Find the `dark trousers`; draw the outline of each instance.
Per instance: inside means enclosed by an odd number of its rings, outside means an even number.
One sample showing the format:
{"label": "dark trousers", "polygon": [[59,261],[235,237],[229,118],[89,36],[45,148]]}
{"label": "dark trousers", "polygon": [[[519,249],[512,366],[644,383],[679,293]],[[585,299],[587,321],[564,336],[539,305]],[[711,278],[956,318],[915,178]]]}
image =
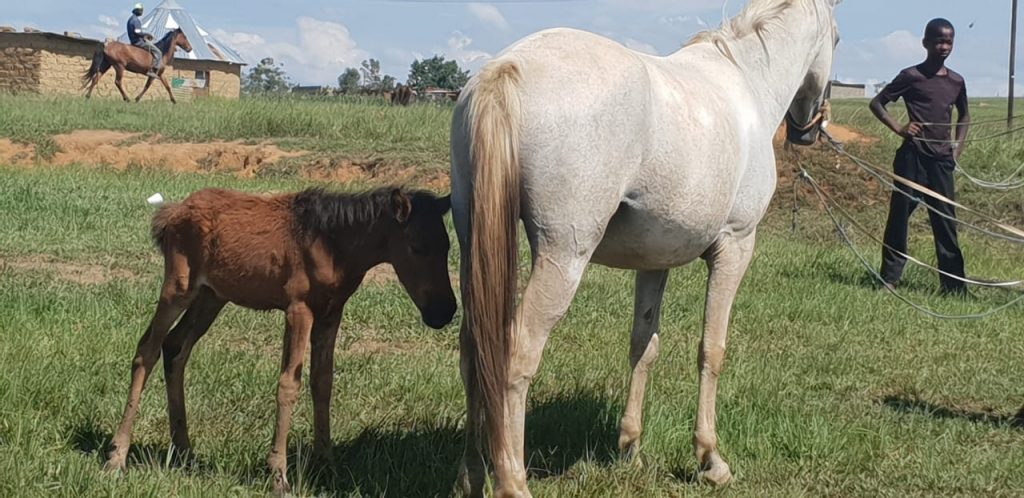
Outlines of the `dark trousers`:
{"label": "dark trousers", "polygon": [[162,53],[156,45],[149,41],[144,39],[142,39],[135,43],[135,46],[142,48],[150,52],[151,56],[153,57],[152,66],[153,70],[158,70],[162,62]]}
{"label": "dark trousers", "polygon": [[[884,238],[885,243],[894,249],[907,254],[908,220],[919,202],[913,198],[921,199],[936,211],[948,215],[949,219],[929,210],[929,216],[933,233],[939,270],[964,278],[964,261],[957,237],[954,206],[896,182],[896,187],[912,197],[894,190],[892,194]],[[921,154],[913,144],[906,144],[897,151],[893,166],[896,174],[930,189],[950,199],[955,201],[954,176],[955,163],[952,158],[936,158]],[[883,247],[881,275],[886,282],[894,284],[899,281],[907,260],[891,249]],[[961,292],[965,287],[964,283],[948,276],[939,275],[943,291]]]}

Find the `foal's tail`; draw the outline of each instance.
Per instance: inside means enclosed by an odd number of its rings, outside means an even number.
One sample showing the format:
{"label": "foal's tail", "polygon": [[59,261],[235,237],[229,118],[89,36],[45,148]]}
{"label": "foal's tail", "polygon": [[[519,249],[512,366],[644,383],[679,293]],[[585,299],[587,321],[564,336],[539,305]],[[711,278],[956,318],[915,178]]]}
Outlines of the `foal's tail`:
{"label": "foal's tail", "polygon": [[470,151],[474,174],[471,213],[470,279],[465,314],[474,344],[471,354],[488,426],[492,451],[505,437],[505,393],[509,376],[509,364],[514,349],[512,329],[517,287],[518,249],[517,232],[520,210],[519,138],[521,115],[519,95],[520,69],[513,61],[499,61],[483,67],[472,95],[469,121],[471,141]]}
{"label": "foal's tail", "polygon": [[96,76],[104,73],[109,69],[110,65],[109,61],[107,61],[105,53],[105,48],[100,48],[94,53],[90,67],[85,72],[81,77],[81,89],[85,89],[92,81]]}
{"label": "foal's tail", "polygon": [[168,238],[168,232],[176,225],[182,221],[182,217],[187,215],[187,210],[182,208],[181,203],[165,203],[159,207],[153,216],[151,224],[151,236],[157,248],[164,252]]}

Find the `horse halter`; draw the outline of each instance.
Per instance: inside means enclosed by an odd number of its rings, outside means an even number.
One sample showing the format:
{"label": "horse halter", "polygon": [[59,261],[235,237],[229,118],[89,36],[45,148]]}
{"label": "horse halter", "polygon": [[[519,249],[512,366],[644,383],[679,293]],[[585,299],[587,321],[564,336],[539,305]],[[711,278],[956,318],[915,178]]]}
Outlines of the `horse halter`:
{"label": "horse halter", "polygon": [[798,145],[809,145],[813,143],[817,140],[817,134],[813,133],[813,138],[806,137],[822,127],[824,123],[830,119],[830,102],[826,99],[822,103],[813,117],[807,124],[803,125],[798,124],[788,109],[785,115],[785,121],[787,129],[787,140]]}

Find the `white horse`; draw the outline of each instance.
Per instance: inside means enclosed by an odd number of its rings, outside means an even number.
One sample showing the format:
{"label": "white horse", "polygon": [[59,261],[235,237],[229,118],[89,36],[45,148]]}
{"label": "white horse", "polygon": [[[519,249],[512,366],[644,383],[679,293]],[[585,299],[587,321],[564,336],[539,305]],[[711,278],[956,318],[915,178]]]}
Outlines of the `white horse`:
{"label": "white horse", "polygon": [[[486,434],[500,496],[529,496],[523,452],[526,396],[551,330],[568,309],[588,262],[636,271],[635,307],[630,354],[633,374],[618,445],[631,456],[639,445],[646,378],[659,349],[658,322],[669,269],[703,258],[709,268],[703,336],[698,357],[700,382],[694,441],[700,476],[716,484],[728,482],[732,473],[717,449],[715,401],[726,348],[726,333],[734,297],[752,256],[756,230],[777,184],[772,135],[785,117],[791,142],[806,144],[816,140],[821,104],[838,38],[832,11],[839,0],[752,0],[740,14],[717,30],[698,34],[687,46],[666,57],[643,55],[595,34],[569,29],[544,30],[518,41],[486,65],[468,84],[455,110],[451,131],[453,216],[462,252],[461,272],[465,314],[461,336],[461,370],[467,394],[467,445],[459,480],[465,493],[482,496],[485,474],[482,446]],[[517,309],[517,227],[523,220],[532,253],[532,272]]]}

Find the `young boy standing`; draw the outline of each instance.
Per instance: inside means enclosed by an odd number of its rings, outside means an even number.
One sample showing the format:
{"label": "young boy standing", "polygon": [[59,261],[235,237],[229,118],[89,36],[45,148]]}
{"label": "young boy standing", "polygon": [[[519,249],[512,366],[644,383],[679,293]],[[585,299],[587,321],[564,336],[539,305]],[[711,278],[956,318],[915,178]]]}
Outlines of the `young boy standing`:
{"label": "young boy standing", "polygon": [[[896,153],[893,165],[895,174],[924,186],[952,200],[955,196],[954,170],[967,136],[970,120],[965,82],[962,76],[944,65],[953,48],[955,31],[950,21],[941,18],[930,21],[926,27],[923,43],[928,57],[923,63],[905,69],[871,101],[870,108],[879,120],[905,140]],[[897,187],[912,197],[896,191],[892,193],[884,240],[891,249],[884,247],[881,274],[885,286],[892,290],[900,280],[906,261],[899,253],[907,253],[908,220],[918,203],[914,198],[923,200],[938,213],[929,210],[939,269],[949,274],[964,278],[964,260],[957,238],[954,206],[912,189],[897,182]],[[903,97],[910,120],[905,126],[897,123],[887,111],[886,105]],[[963,282],[945,275],[940,275],[941,288],[944,293],[966,294],[966,288]],[[953,107],[957,110],[956,140],[950,140]]]}

